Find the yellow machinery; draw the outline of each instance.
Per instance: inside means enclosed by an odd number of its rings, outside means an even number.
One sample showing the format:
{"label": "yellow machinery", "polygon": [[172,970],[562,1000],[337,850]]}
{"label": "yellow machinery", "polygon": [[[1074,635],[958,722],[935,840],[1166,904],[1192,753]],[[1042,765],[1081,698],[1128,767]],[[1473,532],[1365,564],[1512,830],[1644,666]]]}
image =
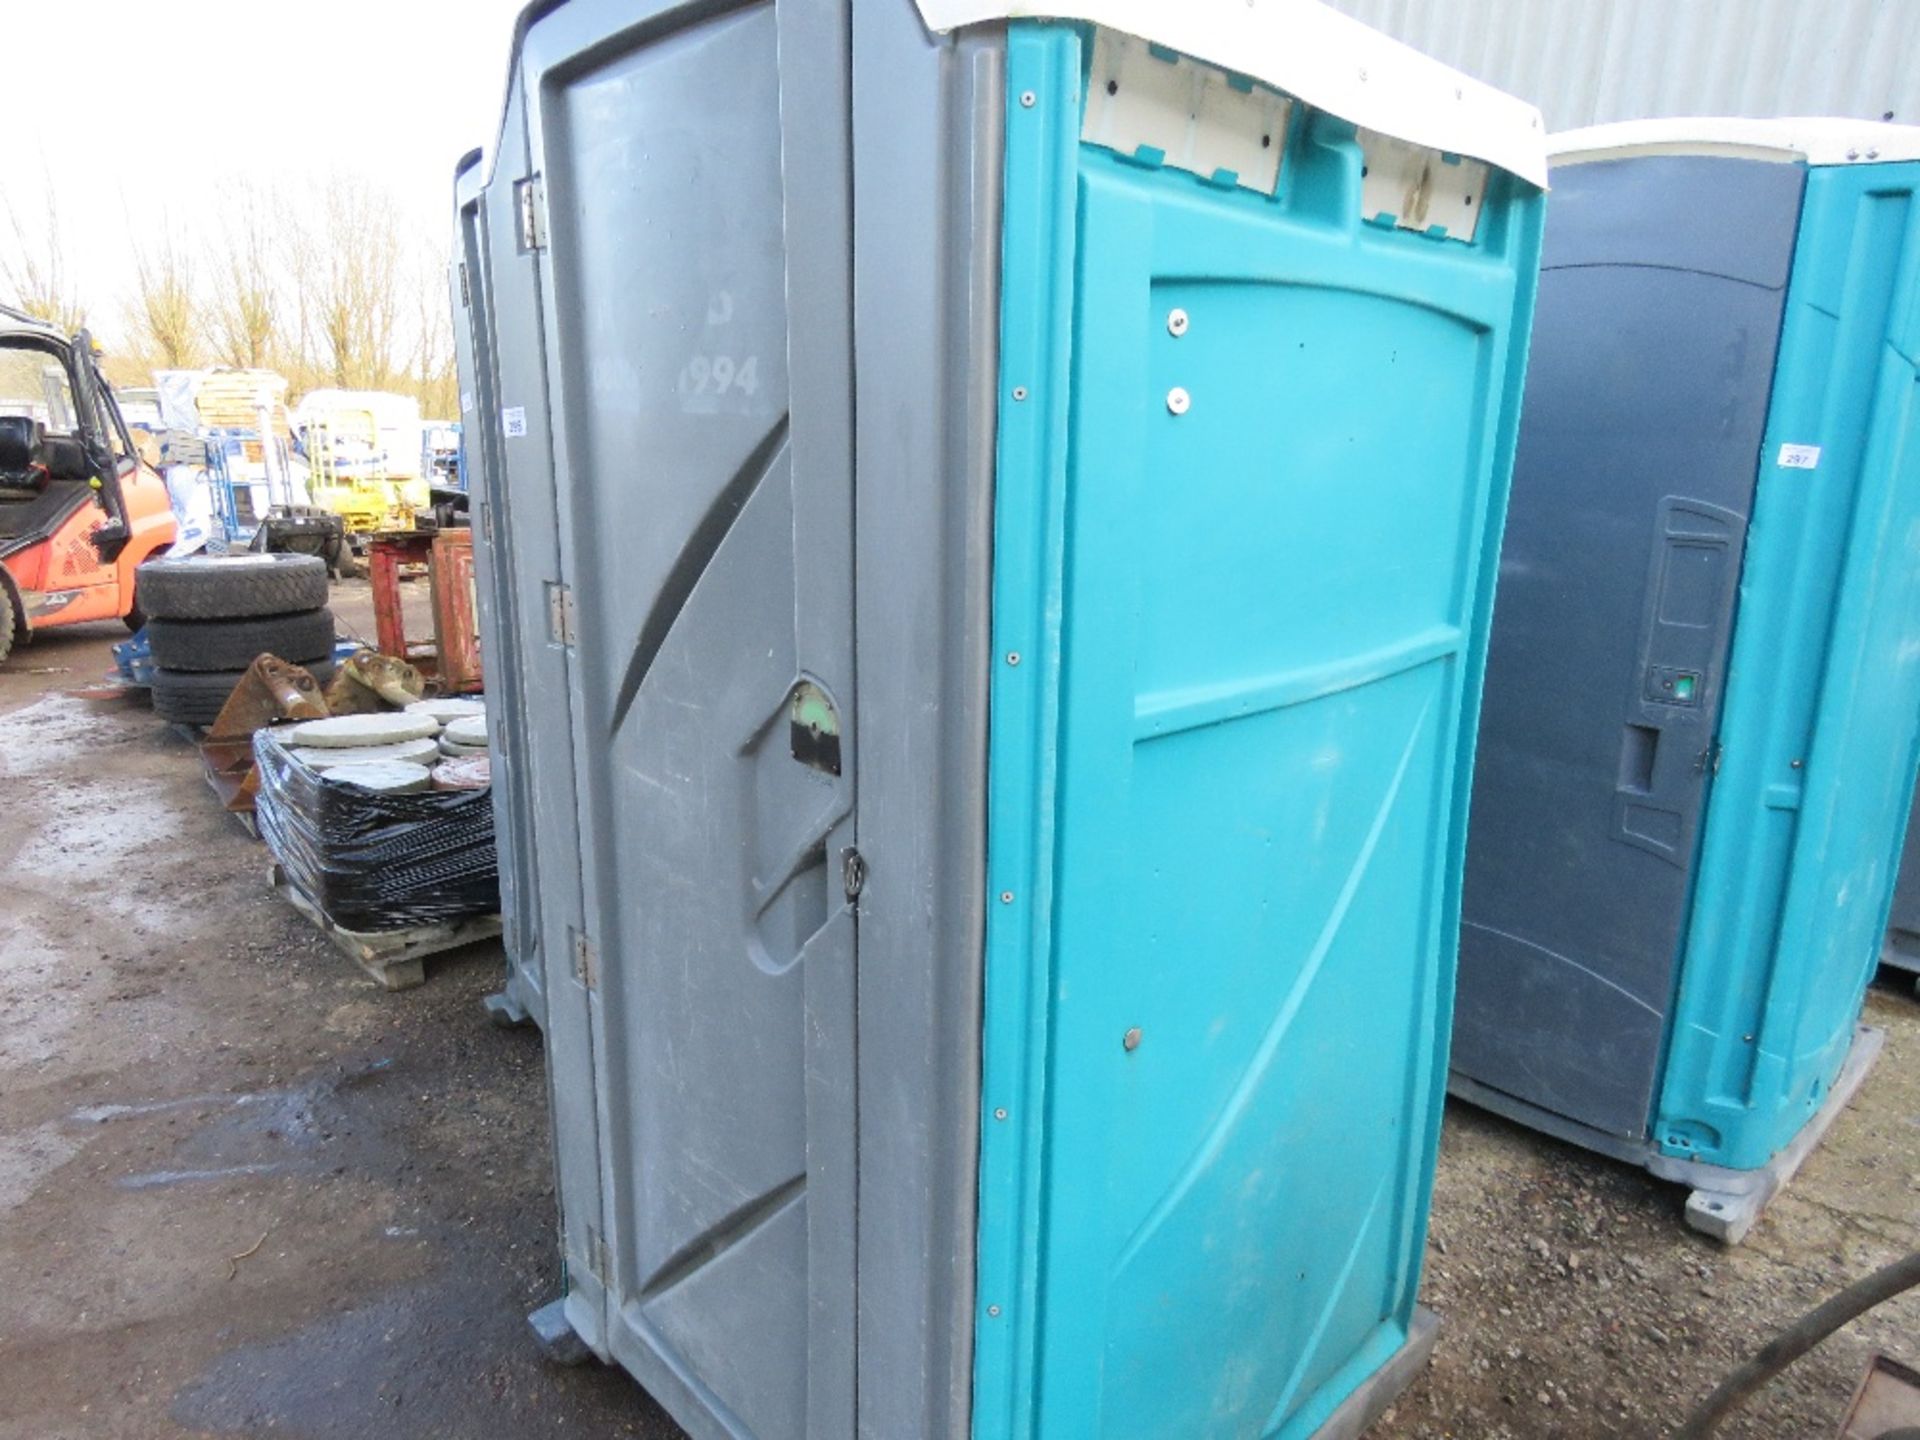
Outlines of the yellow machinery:
{"label": "yellow machinery", "polygon": [[426,481],[413,477],[390,476],[377,418],[370,409],[337,409],[314,415],[307,422],[304,440],[309,469],[308,488],[314,505],[340,515],[349,535],[414,528],[416,514],[430,508],[430,493]]}

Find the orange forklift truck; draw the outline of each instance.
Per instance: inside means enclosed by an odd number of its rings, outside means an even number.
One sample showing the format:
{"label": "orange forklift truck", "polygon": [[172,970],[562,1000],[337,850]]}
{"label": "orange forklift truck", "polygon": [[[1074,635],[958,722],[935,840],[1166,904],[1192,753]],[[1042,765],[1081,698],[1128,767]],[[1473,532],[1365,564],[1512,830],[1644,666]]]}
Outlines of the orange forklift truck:
{"label": "orange forklift truck", "polygon": [[144,624],[135,585],[136,566],[173,543],[177,531],[164,480],[139,459],[109,387],[97,369],[92,341],[85,330],[70,339],[50,325],[0,305],[0,662],[16,643],[43,629],[117,617],[135,631]]}

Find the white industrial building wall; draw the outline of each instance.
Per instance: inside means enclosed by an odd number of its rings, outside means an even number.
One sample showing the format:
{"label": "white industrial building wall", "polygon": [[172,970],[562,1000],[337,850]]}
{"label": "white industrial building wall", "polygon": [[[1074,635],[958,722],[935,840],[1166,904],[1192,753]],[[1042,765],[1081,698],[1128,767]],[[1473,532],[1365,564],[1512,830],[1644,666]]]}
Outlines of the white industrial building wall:
{"label": "white industrial building wall", "polygon": [[1616,120],[1673,115],[1839,115],[1920,123],[1920,0],[1331,0],[1335,7],[1436,58],[1539,105],[1552,131]]}

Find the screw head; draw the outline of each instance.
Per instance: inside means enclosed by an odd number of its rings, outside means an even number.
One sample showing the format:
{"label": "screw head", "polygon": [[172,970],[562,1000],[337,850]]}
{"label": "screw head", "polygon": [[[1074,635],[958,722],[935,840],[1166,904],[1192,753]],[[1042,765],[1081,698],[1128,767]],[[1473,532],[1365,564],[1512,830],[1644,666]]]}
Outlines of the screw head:
{"label": "screw head", "polygon": [[998,1121],[1005,1121],[1008,1117],[1008,1111],[1004,1108],[997,1108],[994,1112],[994,1118]]}
{"label": "screw head", "polygon": [[1190,320],[1188,313],[1182,308],[1175,307],[1169,314],[1167,318],[1167,330],[1173,336],[1178,337],[1184,335],[1188,331]]}
{"label": "screw head", "polygon": [[998,1317],[1001,1313],[1001,1307],[996,1304],[994,1305],[989,1305],[987,1312],[990,1317]]}
{"label": "screw head", "polygon": [[1012,391],[1012,397],[1014,401],[1018,402],[1026,400],[1028,393],[1027,388],[1023,386],[1016,386]]}
{"label": "screw head", "polygon": [[1016,666],[1020,663],[1021,657],[1019,652],[1016,651],[1007,653],[1006,662],[1009,666]]}
{"label": "screw head", "polygon": [[1142,1041],[1143,1033],[1141,1027],[1132,1027],[1126,1031],[1123,1037],[1123,1048],[1129,1052],[1136,1050]]}
{"label": "screw head", "polygon": [[1012,904],[1014,897],[1012,890],[1003,890],[1000,895],[1000,901],[1004,904]]}
{"label": "screw head", "polygon": [[1023,108],[1032,108],[1036,103],[1037,98],[1035,94],[1032,90],[1027,90],[1022,92],[1019,98],[1019,102]]}
{"label": "screw head", "polygon": [[1189,394],[1184,388],[1176,386],[1169,391],[1166,398],[1167,409],[1176,416],[1183,415],[1188,412],[1191,402]]}

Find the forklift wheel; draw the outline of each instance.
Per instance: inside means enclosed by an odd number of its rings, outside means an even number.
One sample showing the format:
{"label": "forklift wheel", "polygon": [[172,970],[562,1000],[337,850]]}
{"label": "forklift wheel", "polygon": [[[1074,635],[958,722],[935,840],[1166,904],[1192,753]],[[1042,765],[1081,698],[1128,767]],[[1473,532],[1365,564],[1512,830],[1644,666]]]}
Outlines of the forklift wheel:
{"label": "forklift wheel", "polygon": [[13,647],[17,617],[10,591],[6,583],[0,582],[0,662],[4,662]]}

